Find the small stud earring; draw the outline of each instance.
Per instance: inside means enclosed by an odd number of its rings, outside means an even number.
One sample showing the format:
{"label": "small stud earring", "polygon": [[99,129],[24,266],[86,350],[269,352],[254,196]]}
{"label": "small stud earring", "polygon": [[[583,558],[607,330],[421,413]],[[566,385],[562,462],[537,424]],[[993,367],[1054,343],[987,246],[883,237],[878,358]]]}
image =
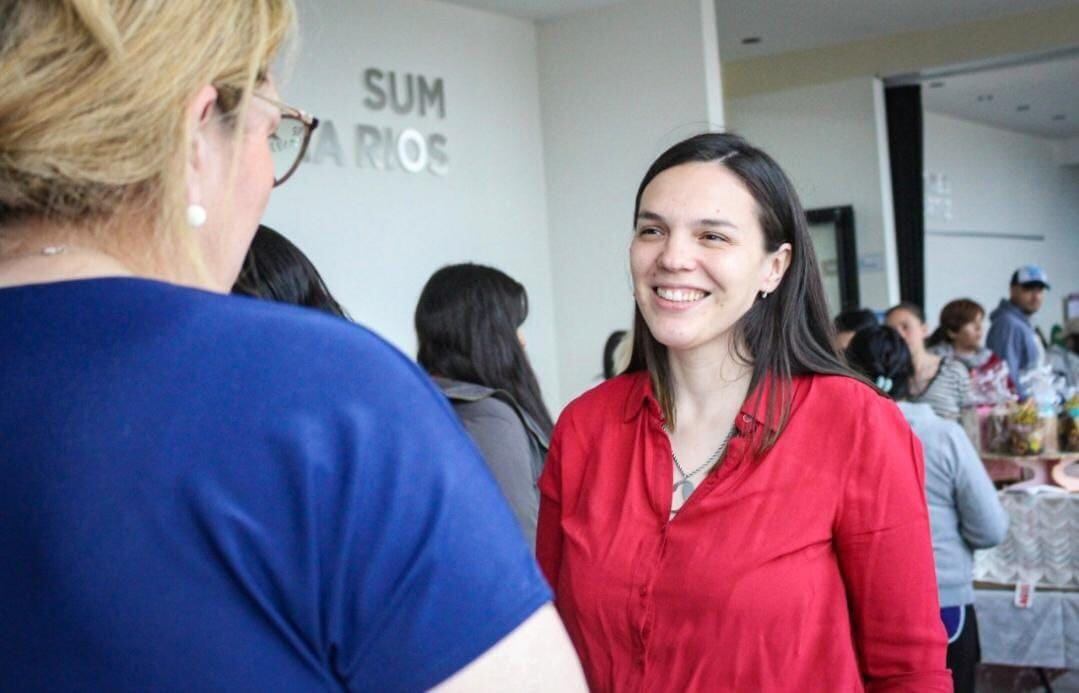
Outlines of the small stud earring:
{"label": "small stud earring", "polygon": [[186,215],[187,223],[193,228],[200,228],[207,222],[207,211],[203,206],[196,204],[189,204],[186,210]]}
{"label": "small stud earring", "polygon": [[760,297],[762,300],[767,298],[769,296],[769,292],[767,291],[763,291],[760,293]]}

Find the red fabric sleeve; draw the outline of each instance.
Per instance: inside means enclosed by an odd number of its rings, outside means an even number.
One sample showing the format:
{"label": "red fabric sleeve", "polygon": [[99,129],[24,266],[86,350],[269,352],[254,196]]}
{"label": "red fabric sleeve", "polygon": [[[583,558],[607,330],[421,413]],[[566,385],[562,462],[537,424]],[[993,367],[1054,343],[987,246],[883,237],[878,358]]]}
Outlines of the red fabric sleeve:
{"label": "red fabric sleeve", "polygon": [[924,484],[924,464],[921,446],[894,404],[881,398],[867,404],[852,447],[853,456],[844,487],[835,534],[836,551],[846,589],[857,656],[867,691],[907,691],[911,692],[952,691],[952,679],[946,667],[946,635],[941,621]]}
{"label": "red fabric sleeve", "polygon": [[561,501],[562,495],[561,462],[562,446],[566,425],[564,415],[553,430],[550,444],[543,471],[539,480],[540,502],[536,541],[536,557],[543,573],[555,594],[555,598],[557,603],[557,582],[561,564],[562,544]]}

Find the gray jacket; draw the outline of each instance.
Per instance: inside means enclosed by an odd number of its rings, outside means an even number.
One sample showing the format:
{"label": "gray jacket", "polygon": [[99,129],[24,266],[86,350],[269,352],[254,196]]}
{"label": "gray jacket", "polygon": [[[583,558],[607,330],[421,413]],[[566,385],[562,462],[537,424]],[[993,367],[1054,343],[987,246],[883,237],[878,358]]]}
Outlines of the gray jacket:
{"label": "gray jacket", "polygon": [[479,385],[436,377],[432,379],[450,401],[462,423],[481,452],[492,474],[506,498],[530,544],[534,547],[539,505],[539,495],[537,484],[549,444],[548,437],[541,428],[514,400],[507,392]]}
{"label": "gray jacket", "polygon": [[941,606],[958,606],[973,603],[973,550],[993,547],[1002,542],[1007,534],[1008,517],[974,447],[959,424],[939,418],[928,404],[898,402],[899,407],[924,447],[926,489],[940,602]]}

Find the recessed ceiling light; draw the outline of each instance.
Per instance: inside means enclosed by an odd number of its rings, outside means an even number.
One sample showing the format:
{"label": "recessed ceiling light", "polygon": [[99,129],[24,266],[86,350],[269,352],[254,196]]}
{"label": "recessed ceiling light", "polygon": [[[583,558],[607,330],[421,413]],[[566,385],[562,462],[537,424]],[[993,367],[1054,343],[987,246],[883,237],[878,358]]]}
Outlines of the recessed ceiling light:
{"label": "recessed ceiling light", "polygon": [[928,86],[931,88],[940,88],[944,86],[944,82],[942,81],[931,81]]}
{"label": "recessed ceiling light", "polygon": [[750,36],[742,39],[741,42],[744,45],[752,45],[761,43],[762,39],[760,36]]}
{"label": "recessed ceiling light", "polygon": [[978,95],[976,100],[979,102],[988,102],[993,100],[993,94],[981,94],[983,95]]}
{"label": "recessed ceiling light", "polygon": [[1066,118],[1065,114],[1055,114],[1052,119],[1055,121],[1062,121]]}
{"label": "recessed ceiling light", "polygon": [[1028,104],[1022,104],[1017,107],[1017,111],[1021,112],[1025,112],[1030,110],[1030,105]]}

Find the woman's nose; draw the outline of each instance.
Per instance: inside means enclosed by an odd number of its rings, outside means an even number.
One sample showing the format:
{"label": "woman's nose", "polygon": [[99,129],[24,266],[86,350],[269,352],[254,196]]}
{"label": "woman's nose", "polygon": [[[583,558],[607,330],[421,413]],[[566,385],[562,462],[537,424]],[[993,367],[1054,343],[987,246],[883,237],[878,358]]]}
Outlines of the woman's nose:
{"label": "woman's nose", "polygon": [[659,258],[659,263],[662,268],[669,271],[680,271],[692,269],[695,261],[692,244],[676,234],[669,234]]}

